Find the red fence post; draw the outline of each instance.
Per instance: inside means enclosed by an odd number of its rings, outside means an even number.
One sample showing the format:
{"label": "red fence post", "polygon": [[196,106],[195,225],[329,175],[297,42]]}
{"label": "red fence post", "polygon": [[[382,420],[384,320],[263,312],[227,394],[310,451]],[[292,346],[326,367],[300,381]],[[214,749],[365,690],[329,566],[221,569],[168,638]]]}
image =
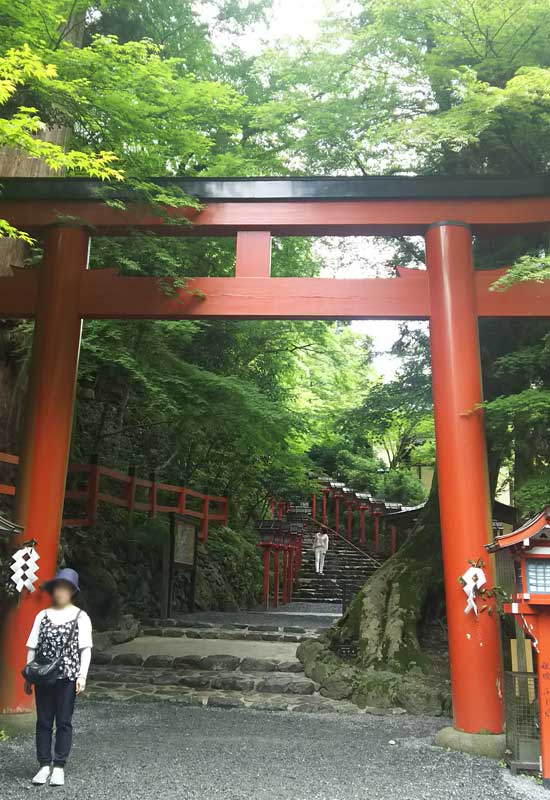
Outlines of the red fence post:
{"label": "red fence post", "polygon": [[348,502],[347,505],[347,537],[350,542],[352,538],[352,504]]}
{"label": "red fence post", "polygon": [[284,606],[287,602],[287,591],[288,587],[287,583],[288,575],[288,550],[287,545],[283,545],[281,549],[282,559],[282,602]]}
{"label": "red fence post", "polygon": [[295,546],[291,545],[289,553],[288,576],[288,602],[291,603],[293,594],[294,568],[295,550]]}
{"label": "red fence post", "polygon": [[335,529],[339,534],[339,526],[340,518],[339,520],[340,508],[340,497],[336,494],[334,498],[335,502]]}
{"label": "red fence post", "polygon": [[313,493],[312,496],[311,515],[314,520],[316,519],[317,513],[317,497],[316,493]]}
{"label": "red fence post", "polygon": [[397,530],[395,525],[390,526],[391,540],[391,555],[395,554],[396,550],[396,534]]}
{"label": "red fence post", "polygon": [[273,560],[274,558],[273,567],[273,607],[276,608],[279,606],[279,551],[280,549],[278,545],[275,545],[273,549]]}
{"label": "red fence post", "polygon": [[270,565],[271,547],[263,545],[263,605],[267,610],[269,607],[269,594],[270,572]]}

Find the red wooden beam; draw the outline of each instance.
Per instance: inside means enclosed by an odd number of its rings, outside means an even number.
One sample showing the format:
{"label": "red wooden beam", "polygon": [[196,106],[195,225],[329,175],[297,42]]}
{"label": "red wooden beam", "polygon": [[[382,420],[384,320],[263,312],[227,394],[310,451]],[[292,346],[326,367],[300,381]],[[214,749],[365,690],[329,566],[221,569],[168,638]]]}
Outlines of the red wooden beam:
{"label": "red wooden beam", "polygon": [[[400,278],[335,279],[331,278],[264,278],[258,277],[194,278],[189,280],[187,288],[168,295],[158,279],[147,277],[122,277],[114,270],[91,270],[83,275],[79,309],[84,318],[184,319],[189,318],[295,319],[425,319],[430,316],[428,275],[426,271],[399,269]],[[475,272],[477,308],[479,317],[550,317],[550,282],[518,284],[503,292],[490,291],[491,286],[506,270],[487,270]],[[35,314],[39,271],[18,269],[11,277],[0,277],[0,318],[29,318]]]}
{"label": "red wooden beam", "polygon": [[201,210],[186,208],[165,208],[165,216],[159,216],[147,205],[128,204],[125,209],[112,208],[100,201],[0,200],[0,216],[19,228],[33,232],[71,217],[89,227],[92,235],[121,236],[135,228],[153,230],[160,235],[233,235],[242,230],[270,231],[274,235],[378,235],[391,236],[424,234],[429,225],[438,220],[457,219],[471,224],[475,235],[550,230],[550,197],[534,196],[513,198],[397,199],[375,199],[320,201],[267,201],[211,202]]}

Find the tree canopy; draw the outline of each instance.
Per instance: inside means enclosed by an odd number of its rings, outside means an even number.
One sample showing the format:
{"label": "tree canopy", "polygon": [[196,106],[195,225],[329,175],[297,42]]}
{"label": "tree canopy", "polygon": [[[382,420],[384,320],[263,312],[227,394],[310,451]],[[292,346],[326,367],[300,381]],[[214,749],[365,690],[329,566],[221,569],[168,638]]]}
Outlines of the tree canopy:
{"label": "tree canopy", "polygon": [[[454,0],[443,5],[435,0],[363,0],[353,5],[331,3],[315,38],[264,42],[253,56],[240,45],[270,13],[270,0],[213,0],[204,14],[189,0],[45,0],[39,5],[0,1],[0,144],[4,156],[21,151],[59,173],[125,181],[150,202],[193,202],[190,198],[167,196],[145,180],[152,175],[396,174],[491,175],[547,172],[550,153],[548,114],[550,0]],[[80,458],[102,451],[121,464],[138,459],[217,491],[239,493],[244,517],[258,512],[269,492],[307,487],[308,475],[333,471],[356,486],[417,501],[422,490],[408,481],[412,465],[434,463],[427,339],[404,326],[396,351],[404,358],[396,379],[384,383],[373,374],[371,342],[345,325],[307,322],[201,323],[94,322],[85,324],[74,447]],[[481,325],[484,375],[493,469],[509,465],[522,512],[543,500],[547,445],[543,417],[547,390],[547,324],[518,322],[504,332],[500,322]],[[161,239],[137,235],[127,239],[94,240],[91,268],[117,265],[123,272],[185,279],[194,275],[229,275],[234,267],[234,243],[226,240]],[[548,278],[547,238],[539,236],[476,241],[477,266],[515,265],[495,290],[504,292],[511,281]],[[328,254],[309,239],[275,239],[273,265],[275,275],[319,275]],[[423,251],[414,240],[395,240],[390,262],[422,268]],[[9,335],[8,356],[25,371],[25,336]],[[19,235],[5,223],[1,223],[4,236]]]}

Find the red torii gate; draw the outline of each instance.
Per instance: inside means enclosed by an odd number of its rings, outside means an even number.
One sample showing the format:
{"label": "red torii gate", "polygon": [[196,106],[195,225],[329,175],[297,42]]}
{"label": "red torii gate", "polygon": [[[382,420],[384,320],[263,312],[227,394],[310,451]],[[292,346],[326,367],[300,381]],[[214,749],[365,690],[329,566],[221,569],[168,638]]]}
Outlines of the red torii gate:
{"label": "red torii gate", "polygon": [[[483,557],[491,532],[489,488],[481,403],[482,398],[477,317],[550,317],[550,285],[533,283],[518,285],[501,294],[489,290],[503,270],[473,271],[471,237],[550,230],[550,179],[436,178],[362,178],[157,180],[163,187],[176,187],[200,198],[203,208],[166,208],[165,215],[133,202],[123,187],[113,194],[129,201],[124,211],[104,203],[99,182],[86,179],[4,179],[0,217],[44,240],[44,256],[40,270],[13,270],[13,276],[0,278],[0,318],[36,318],[26,413],[26,433],[17,490],[17,522],[26,526],[25,537],[37,539],[43,578],[55,570],[66,475],[82,320],[95,318],[202,319],[430,319],[438,474],[455,728],[468,732],[501,732],[503,718],[499,642],[496,614],[464,615],[465,598],[458,580],[470,562]],[[400,270],[396,279],[270,278],[271,236],[425,235],[427,271]],[[186,288],[165,294],[154,277],[121,277],[112,269],[87,271],[90,236],[126,236],[136,229],[168,236],[236,236],[236,265],[234,278],[192,278]],[[26,637],[35,613],[46,603],[39,591],[12,608],[3,621],[0,649],[0,713],[28,712],[32,701],[24,694],[20,674]],[[173,224],[184,218],[190,225]]]}

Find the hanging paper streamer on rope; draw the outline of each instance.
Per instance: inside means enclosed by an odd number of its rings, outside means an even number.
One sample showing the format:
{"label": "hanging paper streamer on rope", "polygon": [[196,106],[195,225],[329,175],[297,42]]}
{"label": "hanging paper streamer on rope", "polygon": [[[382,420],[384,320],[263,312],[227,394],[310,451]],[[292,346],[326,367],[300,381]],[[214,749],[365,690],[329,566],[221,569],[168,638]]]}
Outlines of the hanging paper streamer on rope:
{"label": "hanging paper streamer on rope", "polygon": [[27,546],[20,549],[13,556],[13,562],[11,566],[12,575],[11,579],[19,593],[25,588],[30,592],[34,592],[35,589],[34,584],[37,580],[38,565],[39,555],[35,549]]}
{"label": "hanging paper streamer on rope", "polygon": [[477,617],[478,611],[476,603],[476,589],[479,589],[486,584],[486,576],[481,568],[472,566],[460,577],[463,585],[463,589],[467,597],[467,603],[463,613],[469,614],[472,610]]}

